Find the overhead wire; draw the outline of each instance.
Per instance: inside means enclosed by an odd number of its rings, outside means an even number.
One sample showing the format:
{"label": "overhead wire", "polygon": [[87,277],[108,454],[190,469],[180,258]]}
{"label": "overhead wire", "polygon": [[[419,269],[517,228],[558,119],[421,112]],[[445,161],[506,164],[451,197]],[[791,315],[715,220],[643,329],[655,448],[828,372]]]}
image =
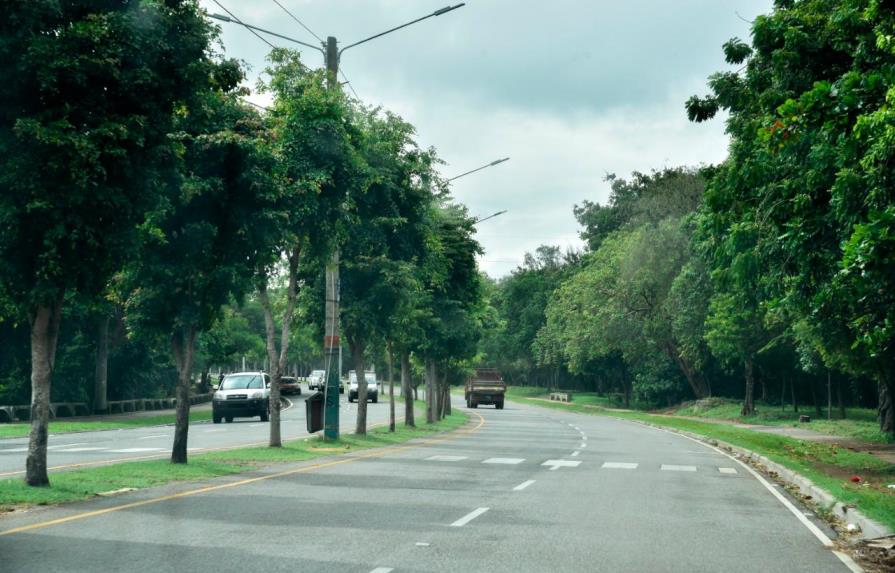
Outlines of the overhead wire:
{"label": "overhead wire", "polygon": [[323,43],[323,39],[307,26],[296,16],[284,6],[277,0],[271,0],[276,4],[284,11],[303,28],[309,33],[314,36],[317,40]]}
{"label": "overhead wire", "polygon": [[344,71],[340,67],[339,72],[342,77],[345,81],[345,83],[349,88],[355,97],[356,99],[360,100],[360,98]]}
{"label": "overhead wire", "polygon": [[244,23],[230,11],[218,0],[212,0],[216,4],[230,16],[234,21],[248,30],[263,42],[273,49],[277,47],[269,41]]}

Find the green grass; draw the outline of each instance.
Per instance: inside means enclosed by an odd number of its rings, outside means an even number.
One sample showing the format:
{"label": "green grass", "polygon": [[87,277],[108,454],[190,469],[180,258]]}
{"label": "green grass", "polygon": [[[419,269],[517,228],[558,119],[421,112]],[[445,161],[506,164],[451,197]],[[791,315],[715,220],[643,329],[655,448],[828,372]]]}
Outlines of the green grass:
{"label": "green grass", "polygon": [[418,428],[405,428],[400,422],[394,433],[389,433],[387,427],[376,427],[365,436],[347,435],[336,442],[327,443],[315,438],[294,440],[283,444],[283,448],[251,447],[192,455],[187,465],[174,465],[165,460],[139,461],[51,474],[51,486],[44,488],[28,487],[21,478],[0,479],[0,511],[36,505],[44,505],[81,500],[106,492],[127,488],[141,489],[175,482],[201,480],[238,473],[276,464],[297,462],[354,451],[398,444],[437,433],[456,429],[467,422],[467,414],[456,410],[452,415],[435,424],[418,423]]}
{"label": "green grass", "polygon": [[[113,421],[84,421],[70,422],[57,420],[49,422],[49,433],[54,434],[60,434],[76,432],[104,430],[112,430],[171,424],[175,422],[175,414],[162,414],[164,415],[138,417]],[[0,424],[0,438],[8,438],[28,436],[30,429],[30,422],[18,423]],[[211,420],[211,410],[190,411],[190,421],[193,423]]]}
{"label": "green grass", "polygon": [[[845,419],[838,419],[838,409],[834,411],[834,419],[828,420],[824,417],[816,419],[814,408],[803,408],[797,413],[789,407],[784,411],[778,406],[756,403],[756,414],[751,416],[740,416],[741,403],[733,400],[718,400],[717,404],[705,409],[693,404],[674,410],[675,415],[734,421],[743,423],[797,427],[827,434],[877,443],[891,443],[892,437],[879,431],[876,412],[872,409],[848,408]],[[813,420],[808,423],[798,423],[799,414],[809,414]]]}
{"label": "green grass", "polygon": [[[869,454],[852,451],[835,445],[805,441],[763,432],[757,432],[727,424],[629,411],[615,411],[575,402],[567,404],[537,400],[538,394],[527,392],[510,392],[517,400],[535,405],[593,415],[607,415],[690,432],[751,450],[803,475],[844,503],[853,504],[867,515],[895,530],[895,495],[885,487],[895,482],[895,467]],[[863,479],[860,485],[849,481],[850,475],[858,475]]]}

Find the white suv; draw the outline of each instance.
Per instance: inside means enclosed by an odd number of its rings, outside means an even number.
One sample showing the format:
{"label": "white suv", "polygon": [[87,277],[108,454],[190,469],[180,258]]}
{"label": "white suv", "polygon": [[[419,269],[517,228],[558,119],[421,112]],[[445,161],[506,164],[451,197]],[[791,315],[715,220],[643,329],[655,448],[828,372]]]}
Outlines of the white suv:
{"label": "white suv", "polygon": [[323,391],[325,388],[325,370],[314,370],[308,375],[308,380],[309,390],[318,390]]}
{"label": "white suv", "polygon": [[[374,403],[378,403],[378,394],[379,390],[375,372],[368,371],[364,373],[367,384],[367,399],[370,400]],[[349,371],[349,379],[348,398],[349,402],[355,402],[358,398],[358,393],[359,389],[357,376],[355,371]]]}
{"label": "white suv", "polygon": [[269,395],[270,378],[268,374],[261,372],[243,372],[226,375],[213,396],[213,423],[220,423],[223,418],[228,422],[232,422],[234,417],[249,417],[260,416],[261,421],[269,421]]}

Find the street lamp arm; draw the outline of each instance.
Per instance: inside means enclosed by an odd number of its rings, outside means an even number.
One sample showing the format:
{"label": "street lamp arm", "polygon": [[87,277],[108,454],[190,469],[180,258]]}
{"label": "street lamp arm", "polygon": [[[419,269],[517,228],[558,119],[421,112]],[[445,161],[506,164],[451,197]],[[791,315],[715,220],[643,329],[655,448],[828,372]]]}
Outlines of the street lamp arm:
{"label": "street lamp arm", "polygon": [[458,175],[447,179],[448,182],[452,181],[465,176],[482,170],[487,168],[492,167],[509,160],[511,158],[507,157],[505,158],[499,159],[474,169]]}
{"label": "street lamp arm", "polygon": [[503,210],[495,213],[486,217],[480,218],[476,218],[473,222],[473,224],[477,224],[487,220],[498,216],[508,212],[507,210]]}
{"label": "street lamp arm", "polygon": [[447,6],[438,10],[437,10],[430,14],[377,34],[345,46],[339,50],[339,56],[343,52],[348,49],[370,41],[390,33],[396,31],[432,17],[436,17],[464,6],[466,2],[451,6]]}
{"label": "street lamp arm", "polygon": [[261,28],[221,14],[214,13],[209,15],[210,18],[226,22],[236,23],[246,28],[267,34],[279,38],[316,50],[322,53],[324,53],[323,49],[319,46],[308,43],[262,28]]}

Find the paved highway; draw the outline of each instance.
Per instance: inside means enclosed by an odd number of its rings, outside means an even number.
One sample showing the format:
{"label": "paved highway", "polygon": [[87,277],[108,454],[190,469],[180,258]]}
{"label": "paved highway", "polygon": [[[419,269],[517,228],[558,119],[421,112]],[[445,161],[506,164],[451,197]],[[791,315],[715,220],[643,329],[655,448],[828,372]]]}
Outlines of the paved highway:
{"label": "paved highway", "polygon": [[848,572],[847,566],[822,542],[825,533],[802,514],[804,508],[789,507],[745,467],[714,450],[680,436],[626,422],[507,403],[505,411],[482,408],[472,411],[472,424],[462,432],[411,445],[273,469],[252,475],[260,481],[231,476],[196,486],[183,484],[0,519],[0,553],[5,573],[32,571],[231,572],[260,571],[377,573],[482,571],[493,572],[595,571],[618,572]]}
{"label": "paved highway", "polygon": [[[51,471],[60,471],[86,465],[96,465],[123,460],[163,458],[169,456],[173,441],[174,425],[50,435],[48,450],[48,464]],[[266,444],[269,434],[269,424],[256,418],[236,418],[233,423],[212,424],[211,422],[190,424],[189,447],[190,452],[255,444]],[[28,442],[26,438],[0,439],[0,478],[24,474]],[[310,394],[304,391],[301,396],[289,396],[292,406],[281,413],[282,435],[284,440],[307,436],[304,398]],[[339,423],[343,432],[354,432],[357,405],[348,403],[343,394]],[[386,396],[376,404],[368,403],[368,420],[371,425],[388,422],[388,401]],[[403,411],[403,402],[395,407],[398,415]]]}

